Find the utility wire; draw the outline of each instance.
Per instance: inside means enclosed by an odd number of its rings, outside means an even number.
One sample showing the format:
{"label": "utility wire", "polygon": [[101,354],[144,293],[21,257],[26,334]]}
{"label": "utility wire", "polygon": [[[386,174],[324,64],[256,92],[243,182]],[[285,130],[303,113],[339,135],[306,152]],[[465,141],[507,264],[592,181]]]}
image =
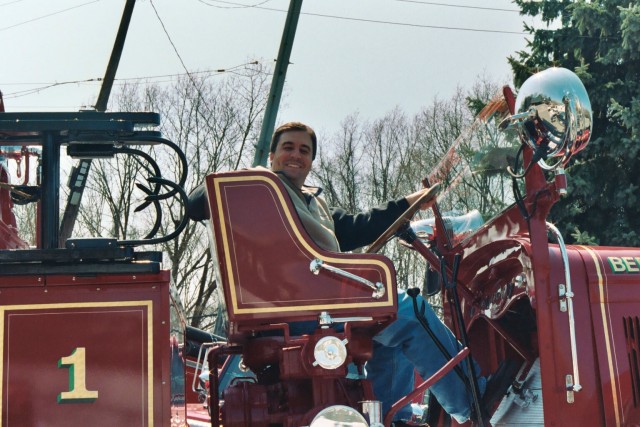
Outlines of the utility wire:
{"label": "utility wire", "polygon": [[194,85],[195,87],[195,83],[192,78],[192,77],[187,68],[171,37],[168,32],[164,23],[160,17],[156,8],[154,4],[153,0],[150,1],[151,6],[165,34],[181,64],[183,68]]}
{"label": "utility wire", "polygon": [[[519,31],[493,30],[459,27],[439,26],[435,25],[417,24],[399,22],[389,21],[358,18],[353,18],[334,15],[330,15],[314,13],[304,13],[302,14],[313,16],[344,20],[362,22],[382,24],[412,27],[423,28],[449,30],[479,32],[490,33],[511,34],[524,36],[529,34]],[[276,9],[263,8],[263,9],[274,10]]]}
{"label": "utility wire", "polygon": [[[227,68],[206,70],[184,73],[179,73],[162,75],[134,77],[114,79],[120,86],[130,81],[146,80],[163,79],[154,83],[160,83],[172,81],[173,78],[184,76],[188,74],[194,75],[197,74],[214,74],[218,75],[224,73],[231,73],[236,74],[235,70],[244,68],[249,65],[257,65],[261,62],[257,60]],[[40,82],[22,83],[1,83],[0,86],[31,85],[37,84],[43,86],[4,94],[4,99],[17,98],[40,92],[54,87],[73,84],[99,83],[103,80],[101,77],[88,79],[49,83]]]}
{"label": "utility wire", "polygon": [[[507,34],[525,36],[531,36],[534,34],[529,32],[498,30],[479,29],[460,27],[441,26],[409,23],[389,21],[359,18],[348,17],[307,12],[301,12],[301,15],[305,15],[351,21],[372,23],[411,27],[435,29],[461,31]],[[616,37],[608,37],[581,35],[577,35],[577,37],[584,39],[599,39],[616,40],[620,38]],[[257,9],[286,13],[286,10],[257,6],[252,6]],[[221,0],[208,0],[208,1],[227,4],[240,4],[231,1]],[[204,0],[197,0],[212,7],[218,7],[208,3]],[[406,1],[404,0],[396,0],[399,1]],[[507,11],[507,9],[502,10]],[[538,29],[533,29],[537,31]]]}
{"label": "utility wire", "polygon": [[[308,12],[301,12],[301,15],[315,16],[319,17],[351,21],[401,26],[410,27],[436,29],[462,31],[481,32],[490,33],[511,34],[523,36],[530,34],[519,31],[492,30],[484,29],[479,29],[460,27],[455,27],[406,23],[402,22],[357,18]],[[254,5],[253,8],[258,9],[285,13],[288,11],[280,9],[265,7]],[[212,2],[234,5],[242,5],[239,3],[222,0],[208,0]],[[197,0],[202,3],[212,7],[219,7],[202,0]]]}
{"label": "utility wire", "polygon": [[[461,27],[454,27],[407,23],[359,18],[348,17],[307,12],[300,12],[305,15],[344,20],[391,25],[436,29],[494,33],[522,35],[527,35],[527,33],[512,31],[497,30],[477,29]],[[221,8],[225,8],[211,3],[210,2],[226,4],[231,6],[226,8],[252,8],[286,13],[286,10],[264,7],[260,6],[267,3],[272,0],[265,0],[256,4],[248,5],[231,1],[217,0],[197,0],[201,3],[211,7]],[[421,1],[415,0],[395,0],[400,1],[462,8],[517,12],[517,10],[470,6]],[[61,13],[100,1],[101,0],[94,0],[89,2],[36,18],[6,27],[0,28],[0,31],[2,31]],[[155,7],[151,1],[152,6],[155,12]],[[21,0],[15,0],[14,2],[23,1]],[[158,15],[156,10],[156,16]]]}
{"label": "utility wire", "polygon": [[131,77],[124,79],[116,79],[119,80],[125,80],[129,81],[136,80],[148,80],[160,78],[167,78],[178,77],[190,74],[192,75],[199,74],[205,74],[214,73],[218,74],[227,72],[231,72],[237,69],[246,67],[248,65],[258,65],[260,61],[253,61],[237,65],[227,68],[213,69],[189,72],[160,75],[153,76]]}
{"label": "utility wire", "polygon": [[5,3],[0,4],[0,7],[6,6],[12,4],[17,3],[25,0],[12,0],[14,1],[9,1]]}
{"label": "utility wire", "polygon": [[201,108],[196,108],[196,112],[200,114],[205,123],[206,127],[210,130],[215,133],[215,129],[210,122],[210,118],[214,115],[204,97],[197,83],[190,72],[188,70],[172,39],[155,7],[153,0],[150,0],[150,3],[155,13],[157,18],[160,22],[161,26],[174,50],[188,77],[197,93],[199,99],[202,100],[202,106],[206,109],[208,114],[205,115],[200,109]]}
{"label": "utility wire", "polygon": [[[189,79],[198,93],[198,95],[201,99],[205,99],[204,98],[198,86],[193,78],[193,75],[196,74],[189,71],[171,37],[164,23],[159,15],[155,6],[153,0],[150,0],[150,3],[153,9],[155,14],[161,25],[163,30],[182,66],[185,72],[184,75],[186,75]],[[224,71],[232,72],[236,69],[248,65],[257,65],[259,61],[254,61],[233,67]]]}
{"label": "utility wire", "polygon": [[441,3],[427,1],[417,0],[395,0],[399,2],[415,3],[420,4],[441,6],[468,9],[475,9],[493,11],[509,12],[513,12],[520,13],[520,10],[514,9],[495,8],[478,6],[472,6],[455,4]]}
{"label": "utility wire", "polygon": [[[13,28],[32,22],[49,17],[62,13],[78,8],[100,1],[101,0],[95,0],[78,5],[65,9],[45,15],[35,18],[16,24],[6,27],[0,28],[0,31],[2,31]],[[19,1],[21,0],[16,0]]]}
{"label": "utility wire", "polygon": [[102,78],[95,78],[93,79],[79,80],[63,82],[59,82],[48,84],[44,86],[10,93],[5,94],[4,97],[6,99],[17,98],[30,95],[36,93],[58,86],[62,86],[64,85],[85,83],[92,82],[98,82],[102,80]]}
{"label": "utility wire", "polygon": [[[212,69],[189,72],[193,75],[195,74],[214,73],[221,73],[230,72],[237,69],[242,68],[248,65],[256,65],[261,62],[256,60],[226,68]],[[185,76],[185,73],[172,73],[174,74],[169,74],[150,76],[145,76],[121,78],[116,78],[115,80],[123,81],[140,80],[148,80],[160,78],[175,77]],[[2,86],[19,85],[51,85],[51,82],[20,82],[16,83],[0,83]],[[73,81],[64,82],[64,84],[73,83],[79,83],[97,81],[101,81],[103,78],[95,78],[97,79],[92,79]]]}
{"label": "utility wire", "polygon": [[[520,11],[516,9],[512,9],[496,8],[476,6],[470,6],[453,4],[432,2],[428,1],[412,0],[395,0],[401,2],[416,3],[428,5],[432,5],[448,7],[452,7],[468,9],[478,9],[483,10],[498,11],[515,12],[519,13]],[[248,5],[239,4],[236,6],[219,6],[208,3],[204,0],[197,0],[201,3],[218,8],[224,9],[243,8],[255,8],[269,2],[270,0],[265,0],[259,3]],[[212,1],[218,1],[216,0],[209,0]]]}
{"label": "utility wire", "polygon": [[225,6],[219,6],[213,5],[208,3],[203,0],[198,0],[199,2],[204,4],[210,6],[222,9],[229,9],[250,8],[254,8],[270,2],[272,0],[265,0],[259,3],[258,3],[251,5]]}

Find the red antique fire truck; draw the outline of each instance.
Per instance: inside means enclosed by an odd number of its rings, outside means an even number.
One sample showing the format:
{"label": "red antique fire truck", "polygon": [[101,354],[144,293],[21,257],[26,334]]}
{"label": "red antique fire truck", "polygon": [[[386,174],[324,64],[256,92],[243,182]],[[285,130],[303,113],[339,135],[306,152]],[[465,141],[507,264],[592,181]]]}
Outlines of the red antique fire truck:
{"label": "red antique fire truck", "polygon": [[[268,171],[241,171],[211,174],[206,182],[211,219],[206,222],[228,316],[228,336],[225,342],[206,343],[208,334],[185,327],[179,302],[173,297],[169,272],[161,267],[161,254],[135,249],[175,237],[186,223],[186,217],[171,234],[156,238],[157,228],[141,240],[59,238],[60,148],[76,159],[104,158],[120,154],[145,156],[136,146],[160,143],[173,150],[186,168],[186,160],[178,148],[152,128],[160,121],[155,113],[0,113],[0,343],[0,426],[134,425],[153,426],[390,426],[393,412],[419,395],[441,377],[473,356],[486,376],[508,359],[520,367],[504,396],[479,425],[640,425],[639,303],[640,251],[636,248],[565,246],[560,231],[546,220],[549,211],[566,190],[565,164],[589,142],[592,121],[589,100],[583,85],[569,70],[551,69],[529,78],[515,99],[509,90],[483,114],[504,116],[501,127],[516,134],[522,144],[512,169],[514,203],[491,219],[464,230],[457,227],[460,219],[441,213],[451,189],[442,187],[432,220],[411,221],[414,205],[365,253],[333,253],[321,249],[308,237],[280,180]],[[367,379],[346,375],[350,363],[360,372],[371,354],[372,337],[395,319],[397,306],[394,264],[376,251],[393,236],[424,258],[430,279],[424,291],[442,292],[446,322],[465,346],[437,374],[417,385],[414,393],[399,401],[389,414],[382,414]],[[148,206],[172,196],[186,203],[182,176],[173,182],[157,173],[147,178]],[[37,244],[32,248],[19,235],[13,209],[16,203],[37,205]],[[430,180],[457,183],[459,158],[454,146]],[[455,425],[431,398],[427,415],[430,425]],[[290,322],[316,320],[320,326],[311,334],[291,335]],[[10,167],[20,168],[24,182],[10,182]],[[255,205],[262,207],[259,219],[252,213]]]}

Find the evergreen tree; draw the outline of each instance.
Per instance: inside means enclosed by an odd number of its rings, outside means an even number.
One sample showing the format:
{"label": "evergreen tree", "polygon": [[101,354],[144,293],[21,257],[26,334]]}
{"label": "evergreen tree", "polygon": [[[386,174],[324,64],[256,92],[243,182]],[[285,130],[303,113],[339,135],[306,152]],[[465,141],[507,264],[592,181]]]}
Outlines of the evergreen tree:
{"label": "evergreen tree", "polygon": [[593,109],[593,131],[590,145],[571,160],[567,169],[569,181],[569,195],[553,208],[550,219],[558,224],[565,233],[568,242],[608,245],[640,246],[640,165],[638,158],[640,141],[640,4],[627,0],[513,0],[520,6],[522,15],[539,16],[547,25],[546,29],[524,28],[534,36],[526,50],[509,59],[514,72],[516,87],[532,74],[551,66],[563,67],[575,72],[585,84]]}

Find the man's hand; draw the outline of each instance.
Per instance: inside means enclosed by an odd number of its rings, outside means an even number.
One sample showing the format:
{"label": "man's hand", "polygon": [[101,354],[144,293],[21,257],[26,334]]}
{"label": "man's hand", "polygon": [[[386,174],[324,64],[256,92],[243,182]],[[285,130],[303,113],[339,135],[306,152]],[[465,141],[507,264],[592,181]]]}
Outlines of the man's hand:
{"label": "man's hand", "polygon": [[[411,207],[415,203],[422,197],[426,196],[430,192],[432,193],[432,197],[426,197],[423,202],[419,205],[418,210],[426,210],[432,207],[436,200],[435,196],[439,190],[434,187],[439,187],[439,183],[432,186],[432,187],[419,190],[413,193],[406,196],[405,198]],[[431,190],[434,188],[435,192]]]}
{"label": "man's hand", "polygon": [[396,233],[402,224],[410,220],[419,209],[428,209],[435,203],[436,197],[441,187],[439,183],[437,183],[432,186],[411,194],[405,197],[409,204],[409,207],[398,217],[394,223],[390,225],[384,233],[376,239],[366,251],[368,253],[375,253]]}

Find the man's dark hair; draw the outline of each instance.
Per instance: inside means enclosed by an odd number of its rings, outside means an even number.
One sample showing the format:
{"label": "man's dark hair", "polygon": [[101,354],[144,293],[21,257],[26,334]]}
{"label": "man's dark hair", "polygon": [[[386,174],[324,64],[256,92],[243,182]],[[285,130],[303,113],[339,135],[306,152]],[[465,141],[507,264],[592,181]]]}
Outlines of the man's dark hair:
{"label": "man's dark hair", "polygon": [[284,132],[293,131],[303,131],[307,133],[310,137],[312,142],[312,160],[315,160],[317,149],[317,138],[315,133],[313,129],[307,125],[303,123],[299,122],[288,122],[278,127],[275,131],[272,138],[270,148],[270,153],[275,153],[280,137]]}

